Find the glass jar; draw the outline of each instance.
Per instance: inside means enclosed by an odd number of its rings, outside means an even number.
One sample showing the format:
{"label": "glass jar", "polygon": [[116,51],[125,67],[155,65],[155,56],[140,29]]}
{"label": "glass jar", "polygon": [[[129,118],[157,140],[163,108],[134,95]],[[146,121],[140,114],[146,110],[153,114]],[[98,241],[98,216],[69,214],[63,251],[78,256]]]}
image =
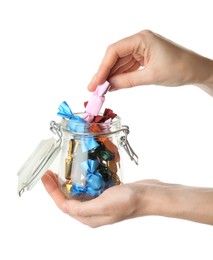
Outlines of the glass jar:
{"label": "glass jar", "polygon": [[[118,116],[108,123],[107,122],[101,123],[93,123],[77,122],[74,120],[62,119],[61,125],[62,137],[62,144],[58,175],[59,183],[59,187],[67,199],[76,199],[82,201],[89,200],[98,196],[107,189],[115,185],[120,185],[122,182],[122,163],[120,153],[120,146],[125,146],[123,141],[127,141],[128,128],[121,125],[121,120]],[[81,113],[75,114],[82,117]],[[123,134],[122,139],[121,134]]]}
{"label": "glass jar", "polygon": [[[120,147],[124,148],[128,154],[131,160],[138,164],[138,158],[129,144],[127,138],[129,131],[129,127],[121,124],[121,118],[117,116],[112,120],[101,123],[90,123],[62,118],[62,122],[58,124],[52,120],[50,124],[50,130],[54,133],[54,137],[46,140],[42,140],[34,151],[18,172],[18,193],[20,197],[25,190],[30,190],[46,172],[61,151],[58,172],[58,183],[61,190],[67,199],[76,199],[82,201],[90,200],[98,196],[107,189],[115,185],[120,185],[122,182],[122,162],[120,154]],[[76,113],[77,117],[81,117],[84,113]]]}

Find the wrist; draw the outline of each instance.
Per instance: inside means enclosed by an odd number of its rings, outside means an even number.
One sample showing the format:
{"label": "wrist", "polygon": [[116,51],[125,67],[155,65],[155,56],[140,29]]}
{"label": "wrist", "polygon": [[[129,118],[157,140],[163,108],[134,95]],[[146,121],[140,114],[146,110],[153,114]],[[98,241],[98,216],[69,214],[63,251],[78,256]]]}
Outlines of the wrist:
{"label": "wrist", "polygon": [[191,75],[191,83],[199,87],[203,90],[209,94],[213,96],[213,60],[207,58],[199,55],[195,53],[190,61],[189,67],[191,64],[191,73],[188,74]]}
{"label": "wrist", "polygon": [[137,205],[137,216],[145,216],[152,215],[168,217],[183,219],[213,225],[213,188],[207,188],[193,187],[176,184],[163,183],[158,181],[149,180],[145,180],[137,183],[140,187],[137,198],[138,198]]}
{"label": "wrist", "polygon": [[175,191],[181,187],[181,185],[163,183],[159,181],[155,180],[145,180],[134,183],[134,188],[137,192],[136,193],[136,200],[135,204],[137,205],[136,214],[138,216],[146,216],[153,215],[173,217],[179,214],[179,207],[177,206],[178,200]]}

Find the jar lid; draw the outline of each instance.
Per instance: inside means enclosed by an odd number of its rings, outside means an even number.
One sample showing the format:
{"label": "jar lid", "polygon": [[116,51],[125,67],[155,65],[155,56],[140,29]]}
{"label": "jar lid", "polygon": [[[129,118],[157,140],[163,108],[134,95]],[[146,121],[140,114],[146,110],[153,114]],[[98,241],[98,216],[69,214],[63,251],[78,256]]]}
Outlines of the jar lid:
{"label": "jar lid", "polygon": [[42,177],[53,162],[57,156],[60,151],[61,147],[61,134],[60,129],[56,129],[56,125],[57,127],[59,126],[55,124],[55,125],[52,125],[52,129],[50,128],[53,132],[58,134],[59,138],[57,141],[54,137],[44,140],[42,140],[38,145],[34,151],[26,161],[21,168],[17,174],[18,176],[18,188],[17,193],[18,191],[19,196],[21,196],[25,190],[29,190],[33,188],[34,186]]}

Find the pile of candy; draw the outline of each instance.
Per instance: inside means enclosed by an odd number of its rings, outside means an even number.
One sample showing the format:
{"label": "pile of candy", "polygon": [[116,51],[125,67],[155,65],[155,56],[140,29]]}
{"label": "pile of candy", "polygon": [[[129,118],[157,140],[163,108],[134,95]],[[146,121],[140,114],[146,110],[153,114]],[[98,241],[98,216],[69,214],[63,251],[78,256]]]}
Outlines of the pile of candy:
{"label": "pile of candy", "polygon": [[98,86],[96,90],[92,95],[89,101],[85,103],[85,112],[81,118],[78,114],[73,114],[69,106],[65,101],[60,104],[58,115],[62,117],[66,122],[68,128],[71,134],[69,141],[66,158],[65,159],[64,175],[63,177],[65,180],[62,186],[62,190],[68,198],[75,198],[79,200],[87,200],[99,196],[103,191],[112,186],[120,184],[119,172],[120,166],[120,158],[117,145],[113,142],[112,138],[107,134],[109,130],[108,127],[117,115],[110,109],[105,109],[104,113],[100,115],[99,113],[104,101],[104,96],[109,87],[109,83],[106,82],[102,85]]}

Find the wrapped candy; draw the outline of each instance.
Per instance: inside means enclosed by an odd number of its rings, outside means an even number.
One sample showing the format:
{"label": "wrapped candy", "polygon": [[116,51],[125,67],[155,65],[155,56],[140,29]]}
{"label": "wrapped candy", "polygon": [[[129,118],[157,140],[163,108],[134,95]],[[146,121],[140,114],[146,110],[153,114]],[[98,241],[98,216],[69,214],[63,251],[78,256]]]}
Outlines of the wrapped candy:
{"label": "wrapped candy", "polygon": [[[67,120],[67,126],[69,130],[73,135],[69,142],[69,146],[66,158],[65,159],[65,174],[64,176],[66,180],[65,184],[66,188],[69,192],[71,197],[75,197],[85,198],[97,196],[103,192],[107,188],[121,183],[117,174],[118,167],[116,163],[120,160],[117,146],[110,141],[109,137],[105,136],[106,132],[108,134],[110,123],[117,115],[110,109],[105,109],[104,113],[101,116],[99,113],[105,99],[104,95],[107,91],[109,87],[109,83],[107,82],[101,86],[98,86],[96,90],[92,95],[89,101],[85,103],[85,112],[82,117],[78,115],[73,114],[72,111],[66,101],[62,102],[59,106],[58,115]],[[79,163],[83,167],[80,169],[75,166],[79,154],[76,154],[76,147],[81,146],[81,153],[86,154],[87,160]],[[108,166],[108,162],[113,161],[116,157],[116,162],[109,164],[111,168],[114,164],[113,170],[109,168]],[[96,134],[102,134],[103,132],[104,135],[96,136]],[[116,179],[116,183],[112,180]],[[106,144],[109,148],[107,150]],[[74,171],[73,169],[79,169]],[[116,177],[112,176],[116,174]],[[76,177],[78,175],[82,175],[80,176]]]}
{"label": "wrapped candy", "polygon": [[[88,126],[84,120],[79,116],[74,114],[69,106],[66,101],[63,101],[59,106],[59,110],[57,114],[58,115],[64,118],[69,119],[68,123],[68,127],[71,132],[85,132],[88,127]],[[83,151],[87,151],[92,149],[98,146],[99,144],[92,138],[88,138],[86,139],[82,139],[81,142],[82,146],[81,146]]]}
{"label": "wrapped candy", "polygon": [[97,86],[96,90],[93,92],[86,106],[85,114],[83,115],[83,119],[88,122],[92,122],[94,118],[94,117],[98,115],[105,100],[105,96],[104,96],[108,90],[110,86],[109,82],[106,81],[104,84]]}
{"label": "wrapped candy", "polygon": [[74,114],[65,100],[59,105],[57,115],[62,118],[60,125],[52,121],[50,125],[50,130],[58,137],[42,141],[34,152],[20,170],[18,174],[19,178],[18,189],[19,196],[27,189],[31,189],[44,173],[60,152],[61,156],[58,173],[59,187],[67,199],[77,199],[83,201],[92,199],[98,196],[112,186],[121,184],[121,173],[122,165],[119,151],[121,146],[126,150],[131,159],[137,163],[137,156],[132,149],[127,140],[127,136],[129,133],[129,127],[121,125],[121,119],[111,109],[106,108],[103,113],[99,113],[102,107],[105,99],[105,95],[110,86],[107,81],[102,85],[98,86],[96,90],[92,94],[88,102],[85,102],[85,112]]}
{"label": "wrapped candy", "polygon": [[75,156],[77,147],[78,147],[79,142],[73,139],[71,139],[69,143],[69,147],[68,154],[65,160],[65,178],[68,180],[72,179],[71,178],[71,173],[73,157]]}

